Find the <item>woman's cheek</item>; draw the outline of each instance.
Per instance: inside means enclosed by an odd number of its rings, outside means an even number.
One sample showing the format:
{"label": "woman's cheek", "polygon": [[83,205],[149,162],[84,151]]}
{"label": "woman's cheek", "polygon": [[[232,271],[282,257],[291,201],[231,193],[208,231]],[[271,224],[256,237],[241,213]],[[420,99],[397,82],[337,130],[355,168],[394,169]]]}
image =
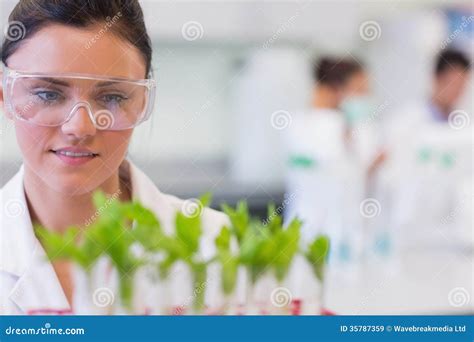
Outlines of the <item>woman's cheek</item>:
{"label": "woman's cheek", "polygon": [[126,155],[130,141],[133,129],[118,131],[103,131],[101,132],[103,144],[103,161],[106,165],[112,169],[116,169],[122,162]]}
{"label": "woman's cheek", "polygon": [[47,143],[54,134],[55,128],[36,126],[20,121],[15,122],[16,137],[24,159],[28,164],[34,167],[40,167],[46,156],[48,150]]}

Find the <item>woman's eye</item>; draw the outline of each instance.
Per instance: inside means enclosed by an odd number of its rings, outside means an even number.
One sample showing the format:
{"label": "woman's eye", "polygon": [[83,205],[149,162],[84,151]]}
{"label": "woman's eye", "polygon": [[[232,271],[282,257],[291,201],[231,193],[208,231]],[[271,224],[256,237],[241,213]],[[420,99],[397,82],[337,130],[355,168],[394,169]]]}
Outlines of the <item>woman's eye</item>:
{"label": "woman's eye", "polygon": [[34,94],[37,96],[42,100],[46,102],[51,102],[59,100],[61,96],[57,92],[51,91],[38,91]]}
{"label": "woman's eye", "polygon": [[119,104],[125,100],[127,100],[127,97],[124,96],[119,94],[108,94],[103,96],[102,95],[101,99],[104,103],[109,104]]}

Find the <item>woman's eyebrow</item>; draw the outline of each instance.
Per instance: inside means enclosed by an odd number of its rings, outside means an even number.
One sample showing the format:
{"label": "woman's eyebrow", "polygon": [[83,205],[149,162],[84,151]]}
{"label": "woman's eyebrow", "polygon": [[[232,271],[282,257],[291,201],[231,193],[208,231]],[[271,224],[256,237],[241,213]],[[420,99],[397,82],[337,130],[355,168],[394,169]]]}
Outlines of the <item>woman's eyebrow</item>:
{"label": "woman's eyebrow", "polygon": [[41,80],[49,83],[58,85],[67,87],[67,86],[71,85],[68,82],[54,78],[46,77],[40,77],[39,79]]}
{"label": "woman's eyebrow", "polygon": [[117,83],[117,81],[103,81],[99,82],[96,86],[97,87],[106,87],[112,85],[116,85]]}

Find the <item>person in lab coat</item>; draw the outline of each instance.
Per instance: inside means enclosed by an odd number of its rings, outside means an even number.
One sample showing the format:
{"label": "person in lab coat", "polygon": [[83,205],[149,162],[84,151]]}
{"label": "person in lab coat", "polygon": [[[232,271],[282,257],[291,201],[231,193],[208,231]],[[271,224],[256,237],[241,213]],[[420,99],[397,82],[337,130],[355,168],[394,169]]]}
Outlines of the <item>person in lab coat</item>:
{"label": "person in lab coat", "polygon": [[[455,111],[459,101],[465,90],[469,80],[471,66],[469,58],[462,52],[456,50],[448,49],[441,52],[437,57],[435,63],[431,93],[431,95],[428,100],[424,100],[419,103],[405,105],[391,114],[386,123],[388,136],[387,139],[387,148],[390,149],[404,141],[403,139],[413,137],[414,132],[428,125],[437,124],[448,126],[451,114]],[[452,115],[450,119],[454,119]]]}
{"label": "person in lab coat", "polygon": [[385,104],[377,105],[371,93],[369,75],[366,68],[356,60],[353,60],[353,71],[347,81],[345,98],[340,106],[346,121],[346,144],[350,154],[362,168],[366,170],[366,177],[370,179],[374,171],[384,159],[384,154],[380,149],[380,145],[378,141],[378,121],[377,117],[380,110],[383,110]]}
{"label": "person in lab coat", "polygon": [[[461,217],[459,212],[465,201],[462,189],[466,190],[466,185],[472,184],[472,131],[470,127],[469,109],[459,108],[458,103],[469,81],[471,65],[469,58],[460,50],[446,49],[439,54],[435,61],[431,94],[429,99],[417,104],[406,105],[392,113],[385,124],[385,152],[388,158],[381,169],[380,187],[392,198],[392,216],[390,220],[396,229],[408,235],[400,234],[402,245],[429,241],[435,235],[450,239],[453,235],[453,227],[447,232],[443,231],[452,220],[453,212],[456,219]],[[467,227],[471,226],[471,222],[463,224]]]}
{"label": "person in lab coat", "polygon": [[[161,193],[149,178],[125,157],[134,128],[149,117],[153,108],[154,82],[151,76],[151,43],[144,24],[142,11],[137,0],[114,0],[105,2],[97,0],[52,2],[45,0],[22,1],[16,5],[9,18],[8,33],[2,47],[3,84],[0,88],[0,105],[6,117],[14,122],[17,141],[23,157],[23,164],[16,175],[1,189],[0,232],[0,314],[71,313],[75,286],[70,262],[47,262],[45,252],[34,232],[33,225],[38,224],[59,232],[72,225],[83,227],[96,212],[90,196],[99,189],[109,196],[116,196],[122,201],[136,199],[155,212],[166,231],[171,229],[176,212],[182,209],[185,202],[175,197]],[[204,253],[211,253],[214,237],[222,226],[229,222],[224,214],[206,208],[202,215],[205,233],[202,243]]]}
{"label": "person in lab coat", "polygon": [[290,220],[296,216],[303,220],[302,237],[304,241],[310,241],[316,234],[327,230],[331,225],[340,225],[340,222],[328,222],[332,219],[337,220],[342,215],[331,215],[330,211],[337,210],[342,203],[340,198],[342,181],[344,177],[341,173],[348,167],[348,156],[346,142],[346,121],[340,107],[347,95],[347,88],[350,77],[358,71],[359,67],[353,62],[348,60],[326,57],[320,59],[314,66],[313,76],[315,83],[312,106],[309,110],[294,114],[292,125],[289,128],[287,143],[289,159],[289,166],[287,176],[287,195],[290,200],[285,212],[285,220]]}
{"label": "person in lab coat", "polygon": [[[361,67],[355,61],[328,57],[324,57],[315,63],[313,70],[314,87],[312,104],[310,108],[295,114],[287,135],[287,145],[289,161],[286,182],[287,205],[285,209],[285,222],[297,217],[302,220],[301,240],[304,245],[311,243],[318,234],[327,234],[331,241],[330,264],[341,259],[348,260],[350,247],[346,238],[356,230],[347,224],[354,204],[354,199],[361,190],[362,182],[349,182],[353,178],[362,179],[356,174],[361,172],[352,160],[348,146],[348,127],[341,105],[348,96],[356,91],[361,84],[355,81]],[[288,286],[294,298],[300,300],[308,305],[307,300],[320,285],[312,279],[310,269],[301,257],[297,256],[290,273]],[[347,227],[351,232],[345,231]]]}

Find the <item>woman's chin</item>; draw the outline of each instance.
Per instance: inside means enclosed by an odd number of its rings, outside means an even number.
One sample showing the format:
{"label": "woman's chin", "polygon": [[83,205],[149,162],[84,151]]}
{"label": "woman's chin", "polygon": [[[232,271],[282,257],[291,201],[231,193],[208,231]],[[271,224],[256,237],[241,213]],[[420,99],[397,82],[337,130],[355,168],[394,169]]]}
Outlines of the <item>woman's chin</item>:
{"label": "woman's chin", "polygon": [[55,174],[54,178],[48,181],[48,186],[58,193],[65,195],[74,196],[78,196],[86,194],[91,192],[98,188],[100,184],[91,174],[73,173],[66,174],[62,172]]}

